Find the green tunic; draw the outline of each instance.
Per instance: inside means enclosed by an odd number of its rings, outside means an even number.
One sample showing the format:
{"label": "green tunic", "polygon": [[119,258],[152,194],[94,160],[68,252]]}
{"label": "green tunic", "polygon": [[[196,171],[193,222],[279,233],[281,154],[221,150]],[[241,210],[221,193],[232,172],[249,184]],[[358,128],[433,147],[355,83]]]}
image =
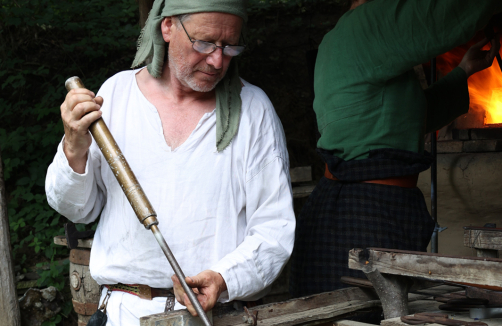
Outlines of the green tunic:
{"label": "green tunic", "polygon": [[473,37],[473,31],[482,29],[494,13],[502,11],[502,0],[376,0],[362,5],[342,16],[335,28],[325,36],[319,48],[315,71],[315,96],[314,107],[321,136],[317,147],[327,150],[332,150],[336,156],[346,160],[367,158],[370,149],[391,148],[421,153],[423,149],[425,132],[437,130],[468,110],[469,100],[467,85],[467,76],[461,68],[457,68],[424,92],[414,72],[413,67],[468,41]]}

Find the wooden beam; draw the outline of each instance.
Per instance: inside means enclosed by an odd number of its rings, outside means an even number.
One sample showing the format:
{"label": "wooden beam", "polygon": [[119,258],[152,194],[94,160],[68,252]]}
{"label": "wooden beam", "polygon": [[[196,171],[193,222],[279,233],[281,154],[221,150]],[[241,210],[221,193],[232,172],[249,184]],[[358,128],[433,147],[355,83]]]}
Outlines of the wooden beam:
{"label": "wooden beam", "polygon": [[0,315],[0,326],[17,326],[21,325],[20,317],[20,313],[15,284],[13,263],[12,258],[11,251],[9,227],[5,189],[2,161],[0,151],[0,258]]}
{"label": "wooden beam", "polygon": [[[90,249],[92,247],[93,239],[79,239],[78,242],[78,248],[88,248]],[[54,239],[54,243],[57,245],[66,246],[67,248],[67,241],[65,236],[55,236]]]}
{"label": "wooden beam", "polygon": [[143,28],[148,17],[150,11],[153,5],[154,0],[136,0],[138,1],[140,20],[140,27]]}
{"label": "wooden beam", "polygon": [[502,229],[489,229],[485,230],[472,228],[474,229],[464,229],[464,246],[472,248],[481,249],[502,250]]}
{"label": "wooden beam", "polygon": [[475,288],[467,288],[466,290],[466,294],[467,298],[484,299],[489,300],[489,304],[492,305],[501,305],[502,307],[502,293],[497,291],[491,291],[483,289]]}
{"label": "wooden beam", "polygon": [[[281,326],[304,325],[321,321],[325,322],[336,319],[339,316],[345,315],[363,309],[374,308],[378,309],[380,304],[375,295],[370,292],[356,288],[346,288],[340,290],[318,294],[286,301],[258,306],[248,309],[252,313],[257,312],[258,326]],[[224,310],[220,313],[217,309],[213,309],[213,322],[214,326],[250,326],[243,321],[244,311]],[[189,314],[186,310],[157,314],[140,318],[140,326],[161,326],[172,325],[172,317],[180,317],[178,316]]]}
{"label": "wooden beam", "polygon": [[[455,320],[467,323],[475,321],[469,316],[469,312],[452,312],[442,311],[441,313],[448,314],[451,321]],[[381,321],[380,326],[409,326],[409,324],[402,322],[400,318],[394,318],[390,319],[386,319]],[[490,319],[484,319],[479,321],[491,326],[502,326],[502,320],[499,318],[492,318]],[[420,324],[420,325],[435,326],[442,326],[441,324],[435,323]],[[437,309],[433,309],[426,312],[437,312]]]}
{"label": "wooden beam", "polygon": [[316,186],[317,185],[309,185],[305,186],[293,187],[293,198],[299,198],[308,197],[312,192]]}
{"label": "wooden beam", "polygon": [[310,166],[306,166],[304,167],[298,167],[290,169],[290,175],[292,184],[293,183],[303,182],[307,182],[312,181],[312,171]]}
{"label": "wooden beam", "polygon": [[437,254],[376,248],[370,248],[366,250],[360,249],[352,249],[349,253],[349,268],[359,270],[361,270],[366,273],[377,270],[383,273],[414,277],[419,277],[425,279],[443,281],[449,281],[455,283],[465,283],[502,288],[502,273],[500,273],[502,266],[502,259],[490,258],[448,256]]}

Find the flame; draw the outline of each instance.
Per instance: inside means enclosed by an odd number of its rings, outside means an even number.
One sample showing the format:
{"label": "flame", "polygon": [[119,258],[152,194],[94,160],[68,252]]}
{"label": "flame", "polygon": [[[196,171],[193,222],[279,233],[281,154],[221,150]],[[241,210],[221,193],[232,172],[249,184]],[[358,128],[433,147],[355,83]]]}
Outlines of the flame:
{"label": "flame", "polygon": [[[470,105],[471,109],[484,111],[485,115],[485,124],[498,124],[502,123],[502,71],[496,59],[491,67],[475,74],[470,77],[468,81],[468,85],[470,97]],[[445,75],[453,69],[459,64],[465,53],[470,47],[480,39],[478,36],[477,40],[474,40],[465,45],[458,47],[447,53],[437,58],[437,66],[439,70],[439,74]],[[483,50],[490,50],[489,44],[483,48]]]}

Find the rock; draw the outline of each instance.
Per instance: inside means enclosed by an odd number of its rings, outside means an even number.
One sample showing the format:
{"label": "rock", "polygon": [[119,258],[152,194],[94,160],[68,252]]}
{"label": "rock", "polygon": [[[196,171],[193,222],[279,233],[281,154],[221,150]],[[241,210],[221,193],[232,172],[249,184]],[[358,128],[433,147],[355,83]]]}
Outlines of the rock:
{"label": "rock", "polygon": [[51,286],[43,290],[32,288],[28,289],[24,295],[19,299],[19,303],[21,312],[21,318],[22,326],[41,326],[43,322],[50,319],[59,313],[63,304],[63,296],[59,293],[55,287]]}
{"label": "rock", "polygon": [[42,297],[46,300],[51,302],[55,299],[57,294],[57,290],[55,287],[51,286],[42,290],[41,291]]}

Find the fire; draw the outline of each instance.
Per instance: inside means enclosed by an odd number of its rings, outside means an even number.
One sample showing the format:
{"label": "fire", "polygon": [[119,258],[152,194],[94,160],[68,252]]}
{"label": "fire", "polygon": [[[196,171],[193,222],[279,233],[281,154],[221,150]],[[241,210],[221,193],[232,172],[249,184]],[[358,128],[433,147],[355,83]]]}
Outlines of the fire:
{"label": "fire", "polygon": [[[470,105],[471,109],[484,111],[485,115],[485,125],[502,123],[502,71],[496,59],[491,67],[475,74],[469,78],[468,83],[470,98]],[[445,75],[458,65],[469,47],[478,41],[472,41],[468,44],[454,49],[438,58],[437,64],[440,74]],[[482,50],[489,50],[491,45],[487,45]]]}

